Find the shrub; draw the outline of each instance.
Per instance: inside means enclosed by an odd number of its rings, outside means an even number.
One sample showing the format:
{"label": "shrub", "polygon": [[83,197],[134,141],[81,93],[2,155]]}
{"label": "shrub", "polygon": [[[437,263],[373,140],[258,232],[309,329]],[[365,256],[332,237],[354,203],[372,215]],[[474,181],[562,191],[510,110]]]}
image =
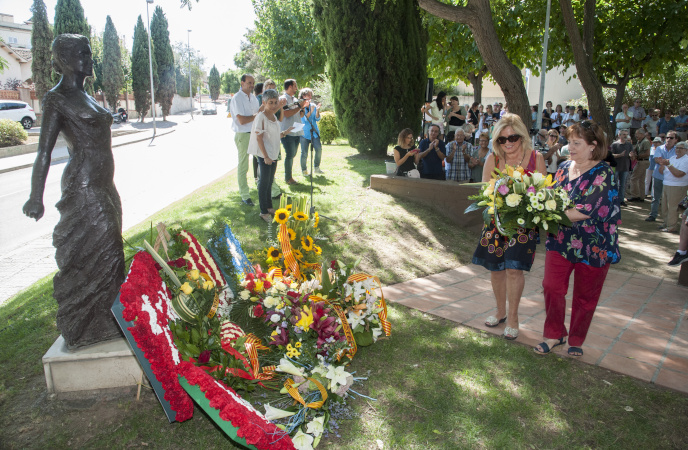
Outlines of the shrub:
{"label": "shrub", "polygon": [[18,122],[7,119],[0,119],[0,147],[4,147],[20,145],[28,139],[28,135],[20,123]]}
{"label": "shrub", "polygon": [[321,119],[318,124],[320,131],[321,139],[322,143],[326,144],[330,144],[334,140],[340,136],[340,134],[336,122],[335,114],[331,112],[323,112],[321,115]]}

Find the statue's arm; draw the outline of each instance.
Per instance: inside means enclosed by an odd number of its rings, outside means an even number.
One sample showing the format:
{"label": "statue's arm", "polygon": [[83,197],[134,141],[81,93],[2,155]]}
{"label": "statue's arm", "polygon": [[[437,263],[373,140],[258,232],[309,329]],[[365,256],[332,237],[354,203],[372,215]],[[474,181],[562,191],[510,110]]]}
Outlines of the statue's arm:
{"label": "statue's arm", "polygon": [[33,168],[30,197],[23,207],[24,214],[38,221],[44,214],[43,196],[47,177],[51,161],[51,155],[60,131],[60,119],[59,114],[53,106],[46,104],[44,109],[37,155]]}

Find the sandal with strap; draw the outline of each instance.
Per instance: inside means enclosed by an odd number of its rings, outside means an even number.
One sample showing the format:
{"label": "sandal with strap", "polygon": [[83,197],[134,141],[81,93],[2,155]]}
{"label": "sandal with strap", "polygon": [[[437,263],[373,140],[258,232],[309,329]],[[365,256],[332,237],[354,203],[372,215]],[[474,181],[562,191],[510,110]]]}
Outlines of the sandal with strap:
{"label": "sandal with strap", "polygon": [[502,323],[506,322],[507,317],[506,316],[500,320],[501,319],[498,319],[494,316],[490,316],[485,320],[485,325],[489,327],[495,327]]}
{"label": "sandal with strap", "polygon": [[[532,349],[536,354],[543,355],[550,354],[548,353],[552,352],[555,347],[562,345],[564,345],[566,342],[565,338],[561,337],[556,344],[552,345],[551,349],[545,340]],[[542,351],[538,350],[538,346],[543,350]]]}
{"label": "sandal with strap", "polygon": [[508,340],[516,340],[519,334],[519,330],[518,328],[514,328],[507,326],[504,330],[503,337]]}
{"label": "sandal with strap", "polygon": [[567,354],[574,357],[578,357],[583,356],[583,352],[582,348],[574,346],[570,346],[568,350]]}

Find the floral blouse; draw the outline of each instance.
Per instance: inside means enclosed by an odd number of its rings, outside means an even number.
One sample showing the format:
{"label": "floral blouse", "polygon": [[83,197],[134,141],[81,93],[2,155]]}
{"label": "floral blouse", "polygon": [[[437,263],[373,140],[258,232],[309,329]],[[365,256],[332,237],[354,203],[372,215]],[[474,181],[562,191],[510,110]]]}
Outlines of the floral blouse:
{"label": "floral blouse", "polygon": [[545,250],[558,252],[572,263],[580,262],[595,267],[602,267],[609,263],[618,263],[620,259],[617,228],[621,224],[620,205],[614,172],[606,163],[600,162],[588,171],[572,181],[569,180],[569,168],[572,161],[567,161],[560,166],[555,176],[556,185],[561,186],[567,191],[576,209],[591,218],[581,221],[574,222],[571,227],[560,226],[557,234],[548,233]]}

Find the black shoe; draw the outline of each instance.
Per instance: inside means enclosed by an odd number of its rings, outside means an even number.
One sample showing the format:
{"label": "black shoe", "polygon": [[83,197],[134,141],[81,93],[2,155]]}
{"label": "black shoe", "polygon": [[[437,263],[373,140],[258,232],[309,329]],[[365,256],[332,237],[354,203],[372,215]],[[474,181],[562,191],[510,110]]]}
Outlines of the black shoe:
{"label": "black shoe", "polygon": [[666,265],[671,266],[676,266],[688,261],[688,253],[681,255],[677,251],[671,261]]}
{"label": "black shoe", "polygon": [[624,207],[628,206],[626,202],[624,201],[623,200],[620,204],[620,206],[623,206]]}
{"label": "black shoe", "polygon": [[652,222],[656,221],[656,218],[652,216],[649,216],[644,220],[648,222]]}
{"label": "black shoe", "polygon": [[251,207],[255,206],[255,205],[251,199],[249,198],[245,200],[242,200],[242,204],[243,203],[248,206],[252,206]]}

